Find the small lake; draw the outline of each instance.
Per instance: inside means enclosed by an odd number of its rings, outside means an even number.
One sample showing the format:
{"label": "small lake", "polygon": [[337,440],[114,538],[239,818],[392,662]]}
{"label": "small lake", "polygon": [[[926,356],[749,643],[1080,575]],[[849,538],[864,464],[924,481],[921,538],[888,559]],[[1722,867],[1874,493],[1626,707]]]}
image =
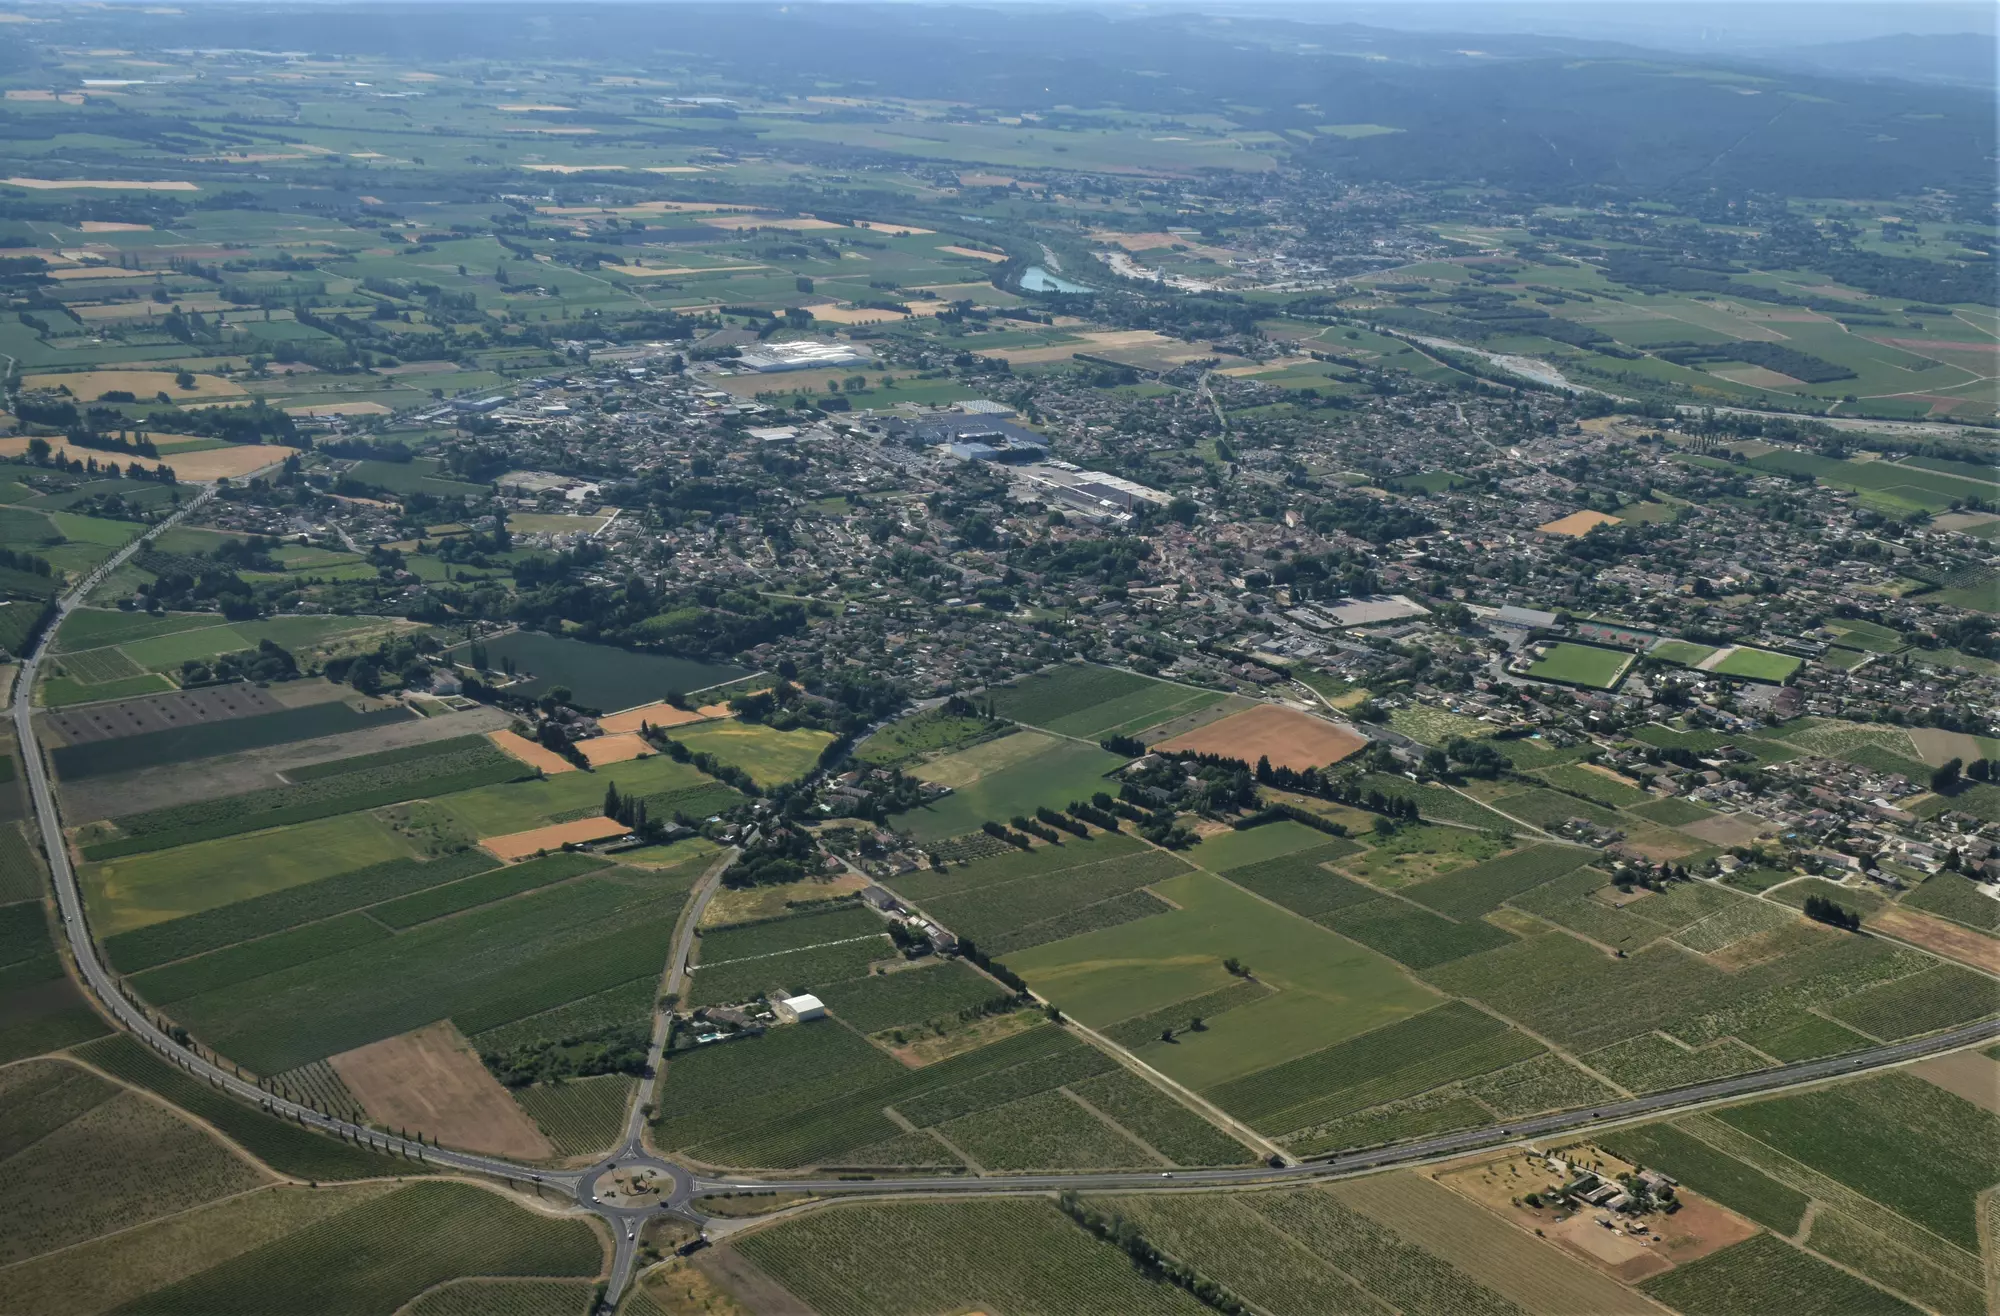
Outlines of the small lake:
{"label": "small lake", "polygon": [[569,687],[577,704],[609,713],[659,700],[672,690],[688,693],[750,674],[741,667],[638,652],[535,632],[517,631],[484,641],[489,667],[503,669],[503,660],[511,658],[518,673],[532,678],[518,689],[536,697],[557,684]]}
{"label": "small lake", "polygon": [[1091,293],[1095,289],[1056,276],[1039,266],[1030,266],[1020,276],[1020,286],[1024,291],[1048,293],[1075,294]]}

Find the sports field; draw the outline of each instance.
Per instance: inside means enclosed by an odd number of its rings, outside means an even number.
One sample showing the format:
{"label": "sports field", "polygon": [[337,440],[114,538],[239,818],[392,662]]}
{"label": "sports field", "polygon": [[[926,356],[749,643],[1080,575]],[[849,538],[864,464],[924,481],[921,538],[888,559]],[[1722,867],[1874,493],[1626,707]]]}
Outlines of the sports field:
{"label": "sports field", "polygon": [[1681,640],[1663,639],[1656,642],[1647,652],[1648,657],[1688,667],[1693,667],[1716,653],[1715,647]]}
{"label": "sports field", "polygon": [[1736,676],[1769,683],[1783,683],[1803,665],[1803,660],[1793,656],[1747,647],[1737,647],[1707,669],[1722,675]]}
{"label": "sports field", "polygon": [[1549,645],[1544,656],[1530,666],[1527,674],[1533,678],[1599,689],[1609,689],[1616,686],[1633,661],[1630,653],[1562,642]]}

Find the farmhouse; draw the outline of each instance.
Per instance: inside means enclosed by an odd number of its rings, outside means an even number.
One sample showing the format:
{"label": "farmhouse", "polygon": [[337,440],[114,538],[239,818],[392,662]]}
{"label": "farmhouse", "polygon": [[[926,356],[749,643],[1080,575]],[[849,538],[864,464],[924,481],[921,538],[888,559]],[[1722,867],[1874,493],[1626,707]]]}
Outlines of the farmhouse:
{"label": "farmhouse", "polygon": [[826,1012],[823,1003],[814,995],[804,994],[798,996],[781,998],[775,1004],[775,1010],[780,1020],[787,1022],[800,1023],[825,1017]]}

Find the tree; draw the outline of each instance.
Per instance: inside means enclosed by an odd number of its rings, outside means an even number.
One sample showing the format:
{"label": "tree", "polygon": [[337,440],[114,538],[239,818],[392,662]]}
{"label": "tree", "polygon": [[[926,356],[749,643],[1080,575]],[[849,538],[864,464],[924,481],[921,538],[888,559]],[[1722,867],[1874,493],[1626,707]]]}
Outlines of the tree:
{"label": "tree", "polygon": [[1236,957],[1232,956],[1225,959],[1223,966],[1227,972],[1234,976],[1246,978],[1250,976],[1250,968]]}
{"label": "tree", "polygon": [[1930,778],[1930,788],[1933,793],[1949,794],[1959,786],[1963,764],[1960,758],[1954,757],[1933,771]]}

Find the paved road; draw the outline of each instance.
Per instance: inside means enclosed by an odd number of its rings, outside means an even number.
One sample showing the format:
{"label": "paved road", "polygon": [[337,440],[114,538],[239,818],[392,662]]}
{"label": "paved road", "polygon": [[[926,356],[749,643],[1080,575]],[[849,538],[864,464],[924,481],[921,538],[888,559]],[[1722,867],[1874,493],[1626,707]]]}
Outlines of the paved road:
{"label": "paved road", "polygon": [[[711,1176],[668,1162],[644,1150],[642,1105],[650,1099],[651,1081],[643,1084],[628,1122],[626,1143],[619,1153],[587,1169],[559,1171],[409,1142],[275,1096],[174,1042],[120,992],[116,978],[98,957],[33,723],[32,689],[58,627],[100,581],[153,538],[198,509],[214,495],[210,489],[116,554],[58,602],[58,616],[20,666],[12,708],[36,822],[52,873],[64,934],[82,980],[120,1025],[185,1071],[285,1119],[432,1166],[560,1189],[607,1223],[616,1242],[608,1295],[614,1302],[632,1276],[642,1221],[665,1212],[702,1222],[691,1201],[704,1192],[734,1190],[800,1190],[824,1195],[955,1194],[1177,1189],[1313,1180],[1452,1156],[1495,1144],[1542,1137],[1820,1081],[2000,1039],[2000,1020],[1991,1020],[1922,1039],[1875,1048],[1854,1056],[1797,1064],[1605,1105],[1596,1109],[1541,1117],[1293,1166],[1139,1174],[1049,1174],[982,1179],[944,1176],[905,1179],[833,1180]],[[618,1205],[601,1199],[604,1176],[637,1168],[651,1169],[671,1182],[671,1189],[642,1205]],[[693,929],[734,852],[707,873],[674,949],[667,990],[680,986]],[[656,1063],[664,1021],[653,1035]]]}
{"label": "paved road", "polygon": [[1859,1055],[1802,1063],[1606,1104],[1591,1110],[1536,1117],[1499,1127],[1468,1130],[1387,1148],[1358,1151],[1299,1166],[1116,1174],[1060,1174],[982,1179],[947,1177],[829,1181],[823,1179],[699,1178],[700,1191],[745,1190],[809,1191],[821,1194],[866,1194],[946,1191],[955,1194],[1064,1190],[1117,1190],[1230,1186],[1252,1183],[1310,1180],[1450,1157],[1492,1145],[1550,1136],[1768,1091],[1807,1084],[1966,1047],[2000,1037],[2000,1020],[1987,1020],[1922,1039],[1875,1048]]}
{"label": "paved road", "polygon": [[[582,1173],[577,1189],[578,1204],[604,1217],[612,1230],[614,1250],[604,1305],[614,1310],[635,1270],[638,1235],[645,1219],[664,1211],[676,1214],[698,1225],[704,1219],[688,1205],[695,1194],[695,1175],[650,1153],[644,1143],[645,1121],[661,1071],[669,1019],[667,1012],[657,1010],[648,1055],[648,1069],[634,1093],[625,1131],[625,1142],[618,1151]],[[686,968],[696,930],[723,877],[740,852],[733,847],[722,854],[704,874],[678,926],[664,985],[665,993],[677,994],[685,990]],[[672,1189],[655,1202],[638,1206],[615,1205],[600,1198],[600,1181],[619,1170],[650,1169],[672,1181]]]}
{"label": "paved road", "polygon": [[59,625],[104,578],[156,536],[196,511],[215,495],[212,489],[204,491],[139,539],[119,551],[59,601],[57,617],[21,664],[15,688],[12,711],[36,822],[52,874],[64,934],[83,982],[119,1023],[174,1064],[214,1086],[293,1121],[366,1144],[380,1151],[438,1166],[517,1181],[532,1180],[573,1192],[581,1185],[578,1172],[550,1172],[502,1160],[425,1146],[328,1116],[265,1091],[174,1042],[120,992],[116,978],[102,962],[87,929],[86,914],[33,723],[32,695],[37,675]]}

